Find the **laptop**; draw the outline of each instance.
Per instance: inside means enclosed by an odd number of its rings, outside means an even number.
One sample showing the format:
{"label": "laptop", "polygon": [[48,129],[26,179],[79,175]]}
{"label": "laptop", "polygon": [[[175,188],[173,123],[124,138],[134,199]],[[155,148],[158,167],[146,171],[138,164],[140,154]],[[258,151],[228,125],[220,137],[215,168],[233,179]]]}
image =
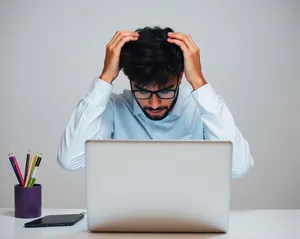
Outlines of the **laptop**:
{"label": "laptop", "polygon": [[87,214],[87,224],[89,232],[187,232],[226,233],[229,226],[230,200],[230,188],[232,160],[232,145],[231,141],[181,140],[160,141],[156,140],[123,140],[89,140],[85,142]]}

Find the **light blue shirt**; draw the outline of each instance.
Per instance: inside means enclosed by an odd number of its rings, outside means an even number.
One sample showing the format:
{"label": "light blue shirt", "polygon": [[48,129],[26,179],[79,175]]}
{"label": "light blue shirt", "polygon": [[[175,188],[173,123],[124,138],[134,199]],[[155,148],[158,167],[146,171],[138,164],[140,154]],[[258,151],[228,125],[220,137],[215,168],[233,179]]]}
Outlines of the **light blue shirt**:
{"label": "light blue shirt", "polygon": [[157,121],[151,120],[145,116],[142,110],[136,101],[130,90],[125,90],[120,94],[116,94],[112,92],[114,86],[96,77],[84,98],[80,100],[76,107],[73,111],[60,141],[57,152],[57,160],[62,167],[67,170],[74,170],[85,166],[85,141],[89,139],[95,139],[99,140],[106,139],[145,140],[166,140],[170,139],[191,140],[195,139],[200,140],[230,140],[233,145],[232,178],[243,177],[253,165],[253,159],[250,152],[249,145],[235,124],[233,117],[222,98],[216,94],[210,83],[206,84],[195,91],[187,82],[182,83],[180,87],[178,99],[173,109],[163,120]]}

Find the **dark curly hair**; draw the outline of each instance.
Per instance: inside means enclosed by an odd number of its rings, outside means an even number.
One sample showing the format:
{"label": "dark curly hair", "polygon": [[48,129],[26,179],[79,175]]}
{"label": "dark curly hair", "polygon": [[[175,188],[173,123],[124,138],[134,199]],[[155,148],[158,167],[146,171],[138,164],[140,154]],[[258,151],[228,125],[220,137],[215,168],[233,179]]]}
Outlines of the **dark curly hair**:
{"label": "dark curly hair", "polygon": [[162,86],[168,82],[169,77],[176,77],[178,78],[184,67],[183,53],[180,47],[167,41],[168,36],[168,32],[174,32],[172,28],[167,27],[163,29],[157,26],[153,27],[146,27],[142,29],[140,28],[135,31],[139,33],[139,39],[136,41],[132,41],[125,43],[121,50],[120,59],[120,68],[129,79],[130,80],[142,86],[154,84]]}

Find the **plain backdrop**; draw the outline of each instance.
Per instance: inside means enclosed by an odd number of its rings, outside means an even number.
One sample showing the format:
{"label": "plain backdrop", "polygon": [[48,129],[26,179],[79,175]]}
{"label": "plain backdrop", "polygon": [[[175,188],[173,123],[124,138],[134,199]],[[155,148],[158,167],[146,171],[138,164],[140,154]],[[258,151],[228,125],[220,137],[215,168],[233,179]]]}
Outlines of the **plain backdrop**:
{"label": "plain backdrop", "polygon": [[[17,182],[8,159],[8,153],[14,152],[23,172],[27,149],[43,153],[43,160],[37,175],[37,181],[43,185],[43,207],[62,208],[85,208],[85,175],[84,169],[69,173],[60,168],[56,160],[56,151],[59,140],[73,110],[77,103],[84,95],[95,77],[100,75],[103,65],[106,45],[117,30],[134,30],[141,27],[152,26],[170,27],[177,31],[190,34],[201,51],[201,59],[204,76],[212,85],[217,93],[224,98],[235,119],[237,125],[249,143],[254,160],[254,167],[246,177],[232,180],[232,209],[275,209],[300,208],[300,175],[299,150],[300,146],[299,109],[300,98],[299,51],[299,39],[300,5],[298,0],[254,1],[196,1],[192,0],[176,1],[115,1],[23,1],[0,1],[0,125],[0,207],[14,207],[13,188]],[[128,80],[121,72],[114,84],[114,92],[118,93],[128,86]]]}

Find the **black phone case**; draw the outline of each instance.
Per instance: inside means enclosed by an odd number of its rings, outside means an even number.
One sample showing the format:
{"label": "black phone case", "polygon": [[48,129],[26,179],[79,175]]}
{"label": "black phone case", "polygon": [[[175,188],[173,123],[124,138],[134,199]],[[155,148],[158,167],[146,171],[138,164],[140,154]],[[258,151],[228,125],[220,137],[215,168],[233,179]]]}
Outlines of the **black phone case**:
{"label": "black phone case", "polygon": [[79,215],[78,213],[78,218],[75,220],[71,222],[57,223],[45,223],[39,224],[41,223],[35,223],[36,220],[40,220],[38,219],[35,220],[24,224],[24,227],[30,228],[37,227],[48,227],[65,226],[70,226],[74,225],[78,222],[84,218],[85,213],[80,213]]}

